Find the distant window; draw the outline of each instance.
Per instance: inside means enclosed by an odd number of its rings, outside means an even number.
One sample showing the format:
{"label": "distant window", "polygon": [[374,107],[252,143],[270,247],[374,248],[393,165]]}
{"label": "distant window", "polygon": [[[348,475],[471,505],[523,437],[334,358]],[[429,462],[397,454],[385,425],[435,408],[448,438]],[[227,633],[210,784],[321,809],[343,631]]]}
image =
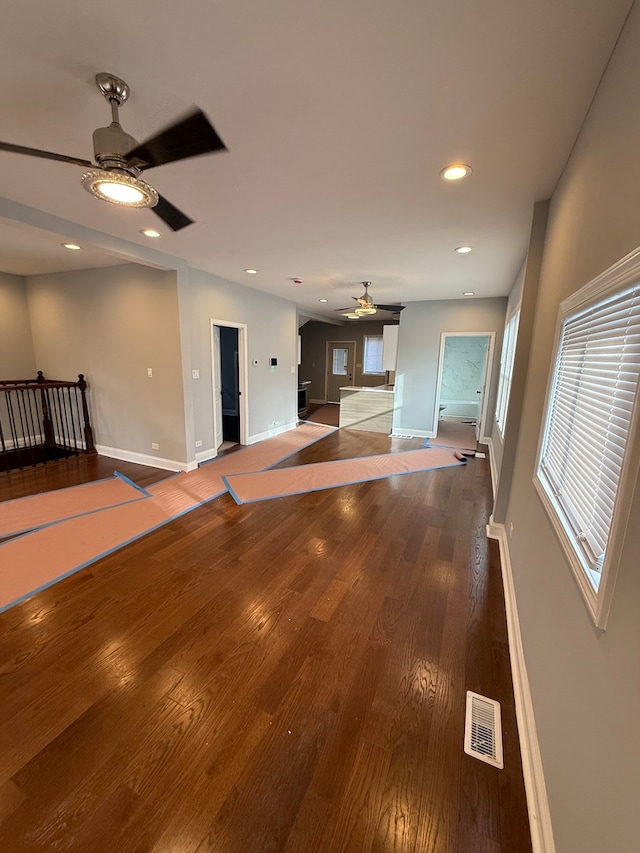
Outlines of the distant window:
{"label": "distant window", "polygon": [[363,374],[384,374],[383,365],[383,335],[365,336],[364,341],[364,353]]}
{"label": "distant window", "polygon": [[511,386],[520,313],[519,309],[514,312],[505,326],[500,366],[499,381],[496,408],[496,420],[501,436],[504,436]]}
{"label": "distant window", "polygon": [[598,624],[604,628],[629,507],[631,489],[624,488],[626,482],[636,480],[627,459],[627,443],[632,427],[640,370],[640,265],[636,261],[632,283],[623,274],[625,263],[617,266],[561,305],[560,329],[546,410],[537,470],[536,485]]}

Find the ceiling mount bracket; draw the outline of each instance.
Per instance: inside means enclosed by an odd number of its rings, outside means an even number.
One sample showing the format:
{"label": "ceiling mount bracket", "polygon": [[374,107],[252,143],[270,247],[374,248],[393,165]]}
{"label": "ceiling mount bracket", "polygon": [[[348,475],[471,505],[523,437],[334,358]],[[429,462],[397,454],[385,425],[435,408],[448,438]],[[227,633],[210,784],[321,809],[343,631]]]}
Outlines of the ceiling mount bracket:
{"label": "ceiling mount bracket", "polygon": [[127,101],[130,94],[130,89],[127,83],[120,78],[110,73],[102,72],[95,75],[95,81],[101,93],[109,103],[115,102],[119,107]]}

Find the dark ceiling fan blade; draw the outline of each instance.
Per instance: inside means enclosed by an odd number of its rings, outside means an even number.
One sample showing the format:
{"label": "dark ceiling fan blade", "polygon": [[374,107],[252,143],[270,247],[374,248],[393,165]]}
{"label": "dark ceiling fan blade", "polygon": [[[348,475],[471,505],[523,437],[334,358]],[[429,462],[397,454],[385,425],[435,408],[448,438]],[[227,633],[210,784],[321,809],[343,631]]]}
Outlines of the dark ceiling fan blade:
{"label": "dark ceiling fan blade", "polygon": [[4,142],[0,142],[0,150],[32,156],[69,163],[89,168],[93,168],[94,164],[90,161],[69,156]]}
{"label": "dark ceiling fan blade", "polygon": [[201,110],[197,109],[188,115],[137,146],[126,155],[127,162],[142,170],[200,155],[226,149],[226,147],[205,115]]}
{"label": "dark ceiling fan blade", "polygon": [[403,310],[406,307],[402,305],[390,305],[378,304],[376,303],[374,307],[381,310],[389,311],[393,313],[397,313]]}
{"label": "dark ceiling fan blade", "polygon": [[183,213],[160,194],[158,203],[151,209],[157,215],[174,231],[180,230],[194,222],[194,221]]}

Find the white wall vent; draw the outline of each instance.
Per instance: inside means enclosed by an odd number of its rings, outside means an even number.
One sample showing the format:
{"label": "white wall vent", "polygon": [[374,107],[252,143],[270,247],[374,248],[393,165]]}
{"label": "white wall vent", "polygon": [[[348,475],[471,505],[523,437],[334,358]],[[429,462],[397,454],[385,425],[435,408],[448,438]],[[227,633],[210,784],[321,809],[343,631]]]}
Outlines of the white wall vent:
{"label": "white wall vent", "polygon": [[467,690],[464,747],[464,752],[502,770],[503,767],[503,753],[500,704],[496,701]]}

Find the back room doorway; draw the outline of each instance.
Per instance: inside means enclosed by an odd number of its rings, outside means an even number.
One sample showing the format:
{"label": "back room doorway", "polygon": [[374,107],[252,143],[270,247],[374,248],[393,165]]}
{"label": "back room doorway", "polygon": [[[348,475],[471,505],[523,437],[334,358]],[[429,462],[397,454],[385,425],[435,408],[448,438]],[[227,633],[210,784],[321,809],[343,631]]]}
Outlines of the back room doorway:
{"label": "back room doorway", "polygon": [[459,419],[474,424],[476,439],[482,440],[487,414],[488,395],[486,391],[490,385],[490,378],[495,332],[442,332],[439,361],[436,405],[434,415],[433,431],[436,435],[439,417]]}
{"label": "back room doorway", "polygon": [[246,326],[242,325],[212,320],[212,352],[214,449],[218,451],[234,444],[247,444],[246,416],[246,395],[242,392],[246,387]]}

